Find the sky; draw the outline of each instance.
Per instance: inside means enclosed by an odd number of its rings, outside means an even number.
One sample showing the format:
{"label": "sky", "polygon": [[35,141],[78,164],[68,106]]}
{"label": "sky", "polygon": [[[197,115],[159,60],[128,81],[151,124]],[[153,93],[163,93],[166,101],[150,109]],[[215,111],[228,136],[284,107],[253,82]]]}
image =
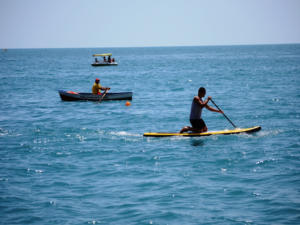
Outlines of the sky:
{"label": "sky", "polygon": [[124,47],[169,46],[190,46],[223,45],[266,44],[300,43],[300,0],[47,0],[0,0],[0,48],[49,48]]}

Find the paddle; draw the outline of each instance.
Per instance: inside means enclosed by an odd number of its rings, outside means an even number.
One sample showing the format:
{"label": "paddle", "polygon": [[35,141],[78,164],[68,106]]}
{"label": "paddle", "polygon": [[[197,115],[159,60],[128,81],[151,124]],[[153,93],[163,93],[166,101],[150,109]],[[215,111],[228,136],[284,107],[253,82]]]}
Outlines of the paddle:
{"label": "paddle", "polygon": [[[234,128],[237,128],[235,124],[226,116],[224,112],[222,113],[225,118],[232,124]],[[222,111],[216,104],[212,99],[209,100],[216,106],[218,110]]]}
{"label": "paddle", "polygon": [[101,103],[101,102],[104,98],[108,91],[108,89],[106,89],[104,93],[100,99],[99,98],[99,103]]}

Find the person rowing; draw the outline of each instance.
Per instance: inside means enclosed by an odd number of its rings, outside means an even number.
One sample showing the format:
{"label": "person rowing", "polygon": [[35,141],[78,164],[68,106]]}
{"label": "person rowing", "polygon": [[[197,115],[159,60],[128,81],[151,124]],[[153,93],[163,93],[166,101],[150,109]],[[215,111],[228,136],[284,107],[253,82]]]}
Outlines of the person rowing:
{"label": "person rowing", "polygon": [[111,89],[108,87],[102,87],[100,83],[100,79],[98,78],[97,78],[96,77],[95,82],[92,87],[92,93],[97,95],[101,95],[101,90],[103,90],[107,92],[107,91]]}
{"label": "person rowing", "polygon": [[223,111],[221,110],[216,109],[208,105],[208,102],[212,99],[209,95],[205,101],[201,99],[205,97],[206,91],[204,87],[200,87],[198,91],[198,96],[194,96],[191,107],[190,118],[190,122],[192,126],[193,127],[187,126],[183,127],[180,131],[180,133],[191,131],[194,133],[199,133],[206,132],[208,129],[205,123],[201,117],[202,113],[202,110],[204,107],[209,110],[213,112],[218,112],[223,114]]}

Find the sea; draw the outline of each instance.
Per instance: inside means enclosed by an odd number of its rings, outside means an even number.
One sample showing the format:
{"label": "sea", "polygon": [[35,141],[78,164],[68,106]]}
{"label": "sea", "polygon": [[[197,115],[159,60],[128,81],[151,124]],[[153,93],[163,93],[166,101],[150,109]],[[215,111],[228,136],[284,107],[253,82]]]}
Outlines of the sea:
{"label": "sea", "polygon": [[[154,224],[300,224],[300,44],[285,44],[281,45],[205,46],[171,47],[103,48],[37,49],[10,49],[0,50],[0,224],[76,224],[131,224],[135,225]],[[189,114],[193,97],[197,94],[199,87],[206,87],[206,97],[210,96],[238,128],[261,126],[262,130],[252,134],[225,135],[202,137],[143,137],[144,132],[177,132],[183,127],[189,125]],[[95,78],[100,78],[102,86],[111,87],[110,92],[134,92],[130,107],[126,105],[126,101],[104,101],[100,102],[80,101],[61,101],[58,91],[90,92]],[[204,109],[201,115],[210,131],[234,129],[232,125],[220,114]],[[119,65],[110,67],[92,67],[93,53],[112,53]]]}

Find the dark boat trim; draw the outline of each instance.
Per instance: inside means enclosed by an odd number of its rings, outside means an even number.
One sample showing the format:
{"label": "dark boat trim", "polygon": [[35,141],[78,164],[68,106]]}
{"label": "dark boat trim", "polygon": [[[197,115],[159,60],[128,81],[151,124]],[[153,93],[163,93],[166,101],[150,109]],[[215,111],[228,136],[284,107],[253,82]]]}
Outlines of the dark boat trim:
{"label": "dark boat trim", "polygon": [[119,64],[117,63],[93,63],[90,65],[95,66],[116,66]]}

